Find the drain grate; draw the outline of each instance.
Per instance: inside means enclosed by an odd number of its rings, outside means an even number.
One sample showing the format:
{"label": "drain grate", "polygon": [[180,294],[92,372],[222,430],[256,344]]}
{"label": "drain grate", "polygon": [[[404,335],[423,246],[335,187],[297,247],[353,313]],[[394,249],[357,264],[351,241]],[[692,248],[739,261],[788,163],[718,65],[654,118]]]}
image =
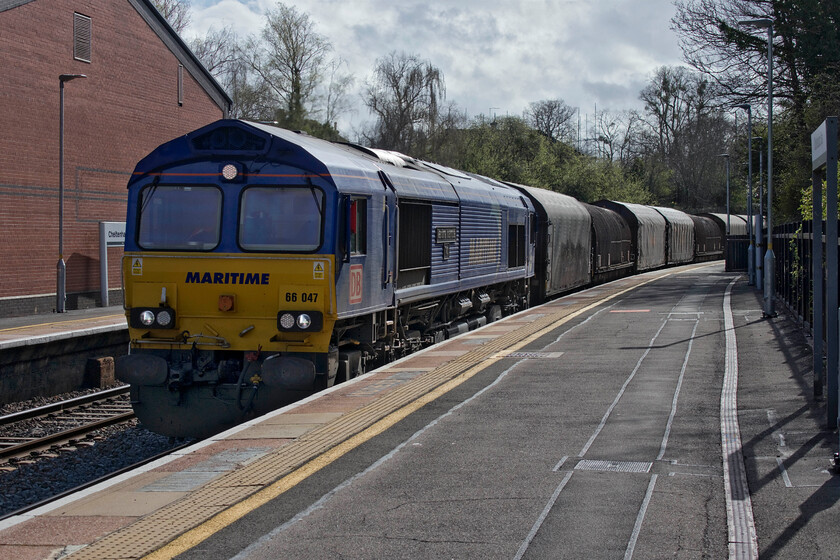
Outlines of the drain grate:
{"label": "drain grate", "polygon": [[564,352],[500,352],[493,357],[496,358],[503,358],[507,357],[511,358],[528,359],[553,359],[558,358],[563,355]]}
{"label": "drain grate", "polygon": [[582,460],[575,466],[575,470],[611,472],[640,473],[645,473],[649,472],[653,464],[652,462],[629,462],[598,460]]}

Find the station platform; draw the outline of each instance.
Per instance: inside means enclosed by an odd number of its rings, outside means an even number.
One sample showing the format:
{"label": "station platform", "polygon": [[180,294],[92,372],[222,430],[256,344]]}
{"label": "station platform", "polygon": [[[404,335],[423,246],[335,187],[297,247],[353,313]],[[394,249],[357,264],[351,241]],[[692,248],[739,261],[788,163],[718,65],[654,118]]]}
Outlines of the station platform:
{"label": "station platform", "polygon": [[0,351],[23,346],[30,346],[107,332],[127,331],[125,313],[121,305],[109,307],[72,310],[62,313],[41,314],[22,317],[0,318]]}
{"label": "station platform", "polygon": [[25,317],[0,319],[0,405],[75,391],[81,388],[104,387],[114,383],[113,358],[126,354],[128,345],[128,331],[122,306],[69,311],[59,314],[44,314]]}
{"label": "station platform", "polygon": [[824,403],[813,398],[810,348],[796,324],[784,315],[763,319],[760,294],[717,262],[655,271],[572,294],[457,337],[196,444],[169,457],[29,513],[0,522],[0,558],[148,559],[409,558],[792,558],[839,558],[840,478],[831,471],[830,460],[837,447],[837,432],[825,429]]}

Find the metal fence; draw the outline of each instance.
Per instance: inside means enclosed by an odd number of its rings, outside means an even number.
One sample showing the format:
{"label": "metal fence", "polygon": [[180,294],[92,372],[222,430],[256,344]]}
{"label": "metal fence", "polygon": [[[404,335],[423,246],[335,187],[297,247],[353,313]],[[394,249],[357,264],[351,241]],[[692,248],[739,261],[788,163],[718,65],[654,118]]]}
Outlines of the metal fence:
{"label": "metal fence", "polygon": [[745,235],[740,236],[730,235],[726,238],[725,255],[725,271],[730,272],[747,271],[749,241],[749,237]]}
{"label": "metal fence", "polygon": [[[811,220],[781,225],[774,228],[773,235],[776,260],[776,302],[783,302],[799,319],[809,330],[813,323],[813,307],[812,226]],[[824,275],[824,294],[829,287]],[[825,240],[823,236],[823,255],[826,254]],[[838,290],[837,284],[830,289]],[[825,264],[821,268],[825,274]],[[825,223],[823,222],[823,232],[825,232]]]}

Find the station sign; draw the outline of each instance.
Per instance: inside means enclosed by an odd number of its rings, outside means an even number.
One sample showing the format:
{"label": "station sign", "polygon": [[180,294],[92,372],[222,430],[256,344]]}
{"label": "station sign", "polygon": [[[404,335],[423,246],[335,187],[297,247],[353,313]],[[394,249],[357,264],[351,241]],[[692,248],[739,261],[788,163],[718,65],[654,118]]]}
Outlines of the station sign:
{"label": "station sign", "polygon": [[827,124],[825,120],[811,135],[812,159],[812,169],[817,170],[826,164],[827,160]]}
{"label": "station sign", "polygon": [[109,306],[109,295],[108,290],[109,286],[108,271],[108,248],[113,247],[124,247],[126,234],[126,226],[125,222],[99,222],[100,252],[100,289],[101,305],[105,307]]}
{"label": "station sign", "polygon": [[100,228],[102,239],[108,247],[120,246],[124,246],[125,241],[126,227],[125,222],[100,222]]}

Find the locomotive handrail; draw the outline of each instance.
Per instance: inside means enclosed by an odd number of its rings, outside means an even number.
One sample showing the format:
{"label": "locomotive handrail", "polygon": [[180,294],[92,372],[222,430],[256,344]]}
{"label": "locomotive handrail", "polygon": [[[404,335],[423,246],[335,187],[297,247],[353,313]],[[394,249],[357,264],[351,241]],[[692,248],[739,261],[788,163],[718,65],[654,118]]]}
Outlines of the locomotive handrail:
{"label": "locomotive handrail", "polygon": [[182,344],[191,339],[202,338],[215,340],[215,342],[203,342],[197,341],[193,343],[199,346],[218,346],[224,348],[230,348],[230,343],[222,337],[217,337],[200,334],[187,336],[182,339],[168,338],[149,338],[133,339],[132,344]]}
{"label": "locomotive handrail", "polygon": [[[204,335],[203,333],[199,333],[194,335],[189,335],[185,337],[185,340],[196,339],[209,339],[213,340],[217,342],[220,347],[226,348],[230,347],[230,343],[223,337],[218,336]],[[210,345],[214,344],[203,342],[194,342],[197,344]]]}

